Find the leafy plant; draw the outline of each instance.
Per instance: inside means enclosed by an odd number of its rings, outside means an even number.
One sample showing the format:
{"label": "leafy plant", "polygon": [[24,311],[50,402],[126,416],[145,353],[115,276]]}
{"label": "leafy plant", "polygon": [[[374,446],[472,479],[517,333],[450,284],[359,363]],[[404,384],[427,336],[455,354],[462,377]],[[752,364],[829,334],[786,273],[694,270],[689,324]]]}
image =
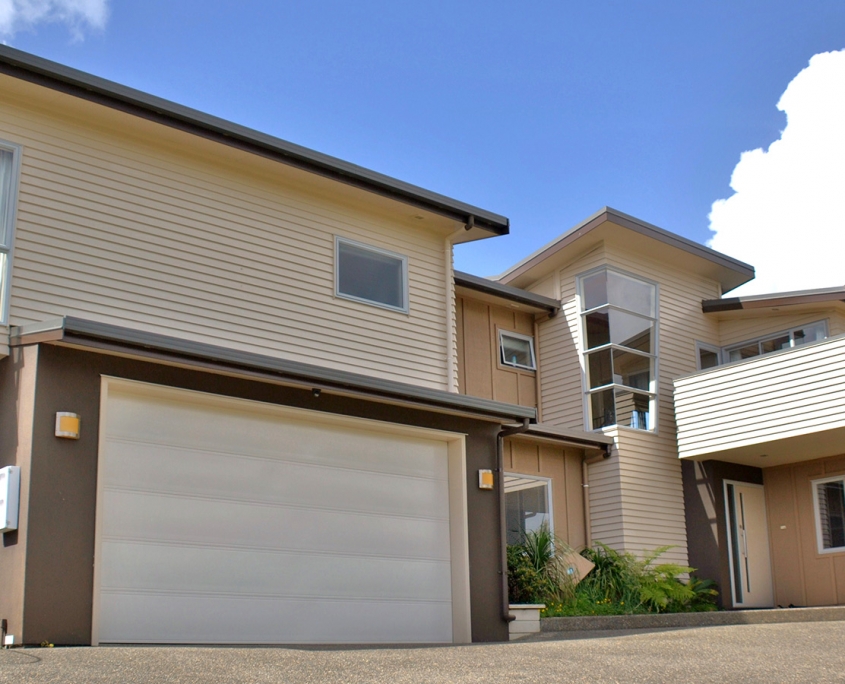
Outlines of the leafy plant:
{"label": "leafy plant", "polygon": [[564,559],[567,554],[572,552],[571,548],[552,534],[544,523],[538,530],[525,533],[521,544],[508,546],[508,574],[509,600],[513,603],[550,603],[554,601],[561,601],[572,597],[574,592],[574,584],[565,567]]}

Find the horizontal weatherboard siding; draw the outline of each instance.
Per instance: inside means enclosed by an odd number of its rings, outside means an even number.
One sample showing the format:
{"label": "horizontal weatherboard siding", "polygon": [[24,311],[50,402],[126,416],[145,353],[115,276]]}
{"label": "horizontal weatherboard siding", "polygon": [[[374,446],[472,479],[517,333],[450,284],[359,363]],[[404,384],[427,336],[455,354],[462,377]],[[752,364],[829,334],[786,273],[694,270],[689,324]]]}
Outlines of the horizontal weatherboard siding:
{"label": "horizontal weatherboard siding", "polygon": [[[117,112],[53,93],[49,111],[38,100],[38,88],[2,78],[0,85],[18,89],[18,97],[5,98],[0,105],[0,138],[21,144],[23,156],[12,280],[10,324],[22,325],[71,316],[439,389],[448,389],[447,357],[451,353],[446,308],[450,263],[446,260],[445,233],[401,214],[391,215],[379,203],[336,182],[326,191],[327,182],[281,165]],[[334,297],[334,236],[340,236],[408,257],[409,314]],[[64,117],[54,115],[67,103]]]}

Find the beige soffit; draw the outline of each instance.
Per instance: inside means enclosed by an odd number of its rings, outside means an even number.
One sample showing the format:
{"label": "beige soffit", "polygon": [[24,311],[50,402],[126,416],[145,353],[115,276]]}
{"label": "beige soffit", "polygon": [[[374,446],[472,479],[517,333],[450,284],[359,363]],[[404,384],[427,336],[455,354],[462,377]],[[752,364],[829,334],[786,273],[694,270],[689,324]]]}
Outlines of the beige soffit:
{"label": "beige soffit", "polygon": [[454,278],[457,294],[467,296],[499,305],[503,305],[536,314],[547,314],[554,317],[561,308],[560,301],[481,277],[458,271],[454,271]]}
{"label": "beige soffit", "polygon": [[11,328],[10,346],[20,346],[42,343],[59,344],[169,364],[268,381],[385,403],[410,406],[447,413],[473,416],[497,422],[520,422],[536,419],[536,409],[344,371],[262,355],[124,327],[66,316],[59,319]]}
{"label": "beige soffit", "polygon": [[0,45],[0,72],[14,77],[197,135],[313,173],[453,219],[465,225],[468,232],[455,241],[509,234],[509,220],[505,217],[376,172],[202,112],[4,45]]}
{"label": "beige soffit", "polygon": [[754,267],[695,242],[611,208],[606,207],[518,263],[496,278],[498,282],[518,287],[528,287],[556,269],[570,263],[599,243],[610,241],[626,250],[644,253],[652,258],[666,261],[719,282],[724,293],[754,278]]}
{"label": "beige soffit", "polygon": [[812,289],[778,293],[706,300],[702,300],[702,312],[709,314],[718,314],[718,318],[738,318],[748,314],[738,313],[758,311],[762,313],[779,312],[782,307],[790,307],[789,312],[811,311],[825,309],[833,307],[839,308],[845,306],[845,287],[834,287],[831,288]]}

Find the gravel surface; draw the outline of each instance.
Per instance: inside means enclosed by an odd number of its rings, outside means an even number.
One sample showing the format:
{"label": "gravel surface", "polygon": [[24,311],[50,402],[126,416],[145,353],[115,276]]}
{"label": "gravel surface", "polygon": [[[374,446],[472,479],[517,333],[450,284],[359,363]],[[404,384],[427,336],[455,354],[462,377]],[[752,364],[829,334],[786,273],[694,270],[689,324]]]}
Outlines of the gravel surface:
{"label": "gravel surface", "polygon": [[0,651],[0,682],[17,684],[182,683],[333,683],[355,684],[366,682],[402,683],[561,682],[767,682],[845,682],[845,622],[727,626],[677,630],[567,634],[545,633],[524,641],[507,644],[408,648],[348,648],[130,647],[13,649]]}

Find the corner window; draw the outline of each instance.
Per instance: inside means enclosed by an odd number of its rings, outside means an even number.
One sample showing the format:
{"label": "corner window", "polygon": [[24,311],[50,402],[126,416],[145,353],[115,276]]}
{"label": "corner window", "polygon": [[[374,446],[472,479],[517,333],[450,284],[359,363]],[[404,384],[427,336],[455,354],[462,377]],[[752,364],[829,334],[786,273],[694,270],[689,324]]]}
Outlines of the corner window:
{"label": "corner window", "polygon": [[646,430],[652,430],[656,394],[656,331],[657,289],[655,284],[606,268],[579,278],[579,289],[581,298],[584,366],[587,384],[587,409],[590,430],[617,425]]}
{"label": "corner window", "polygon": [[704,370],[718,366],[721,362],[721,351],[719,347],[703,344],[705,343],[696,343],[697,363],[698,370]]}
{"label": "corner window", "polygon": [[0,141],[0,323],[6,323],[7,317],[9,290],[10,261],[14,230],[20,148],[14,145]]}
{"label": "corner window", "polygon": [[407,257],[380,249],[337,237],[336,242],[336,296],[404,312],[408,312],[408,294]]}
{"label": "corner window", "polygon": [[828,335],[826,321],[819,321],[751,341],[745,342],[726,348],[724,353],[727,361],[732,362],[740,361],[773,352],[796,347],[825,339]]}
{"label": "corner window", "polygon": [[551,483],[549,479],[516,474],[505,473],[504,483],[506,508],[507,542],[510,545],[521,543],[528,532],[536,532],[545,524],[552,533],[551,496]]}
{"label": "corner window", "polygon": [[818,548],[820,553],[840,551],[845,551],[845,476],[835,477],[812,481]]}
{"label": "corner window", "polygon": [[523,369],[532,370],[536,370],[536,362],[534,350],[534,341],[532,337],[511,332],[500,331],[499,334],[501,364]]}

